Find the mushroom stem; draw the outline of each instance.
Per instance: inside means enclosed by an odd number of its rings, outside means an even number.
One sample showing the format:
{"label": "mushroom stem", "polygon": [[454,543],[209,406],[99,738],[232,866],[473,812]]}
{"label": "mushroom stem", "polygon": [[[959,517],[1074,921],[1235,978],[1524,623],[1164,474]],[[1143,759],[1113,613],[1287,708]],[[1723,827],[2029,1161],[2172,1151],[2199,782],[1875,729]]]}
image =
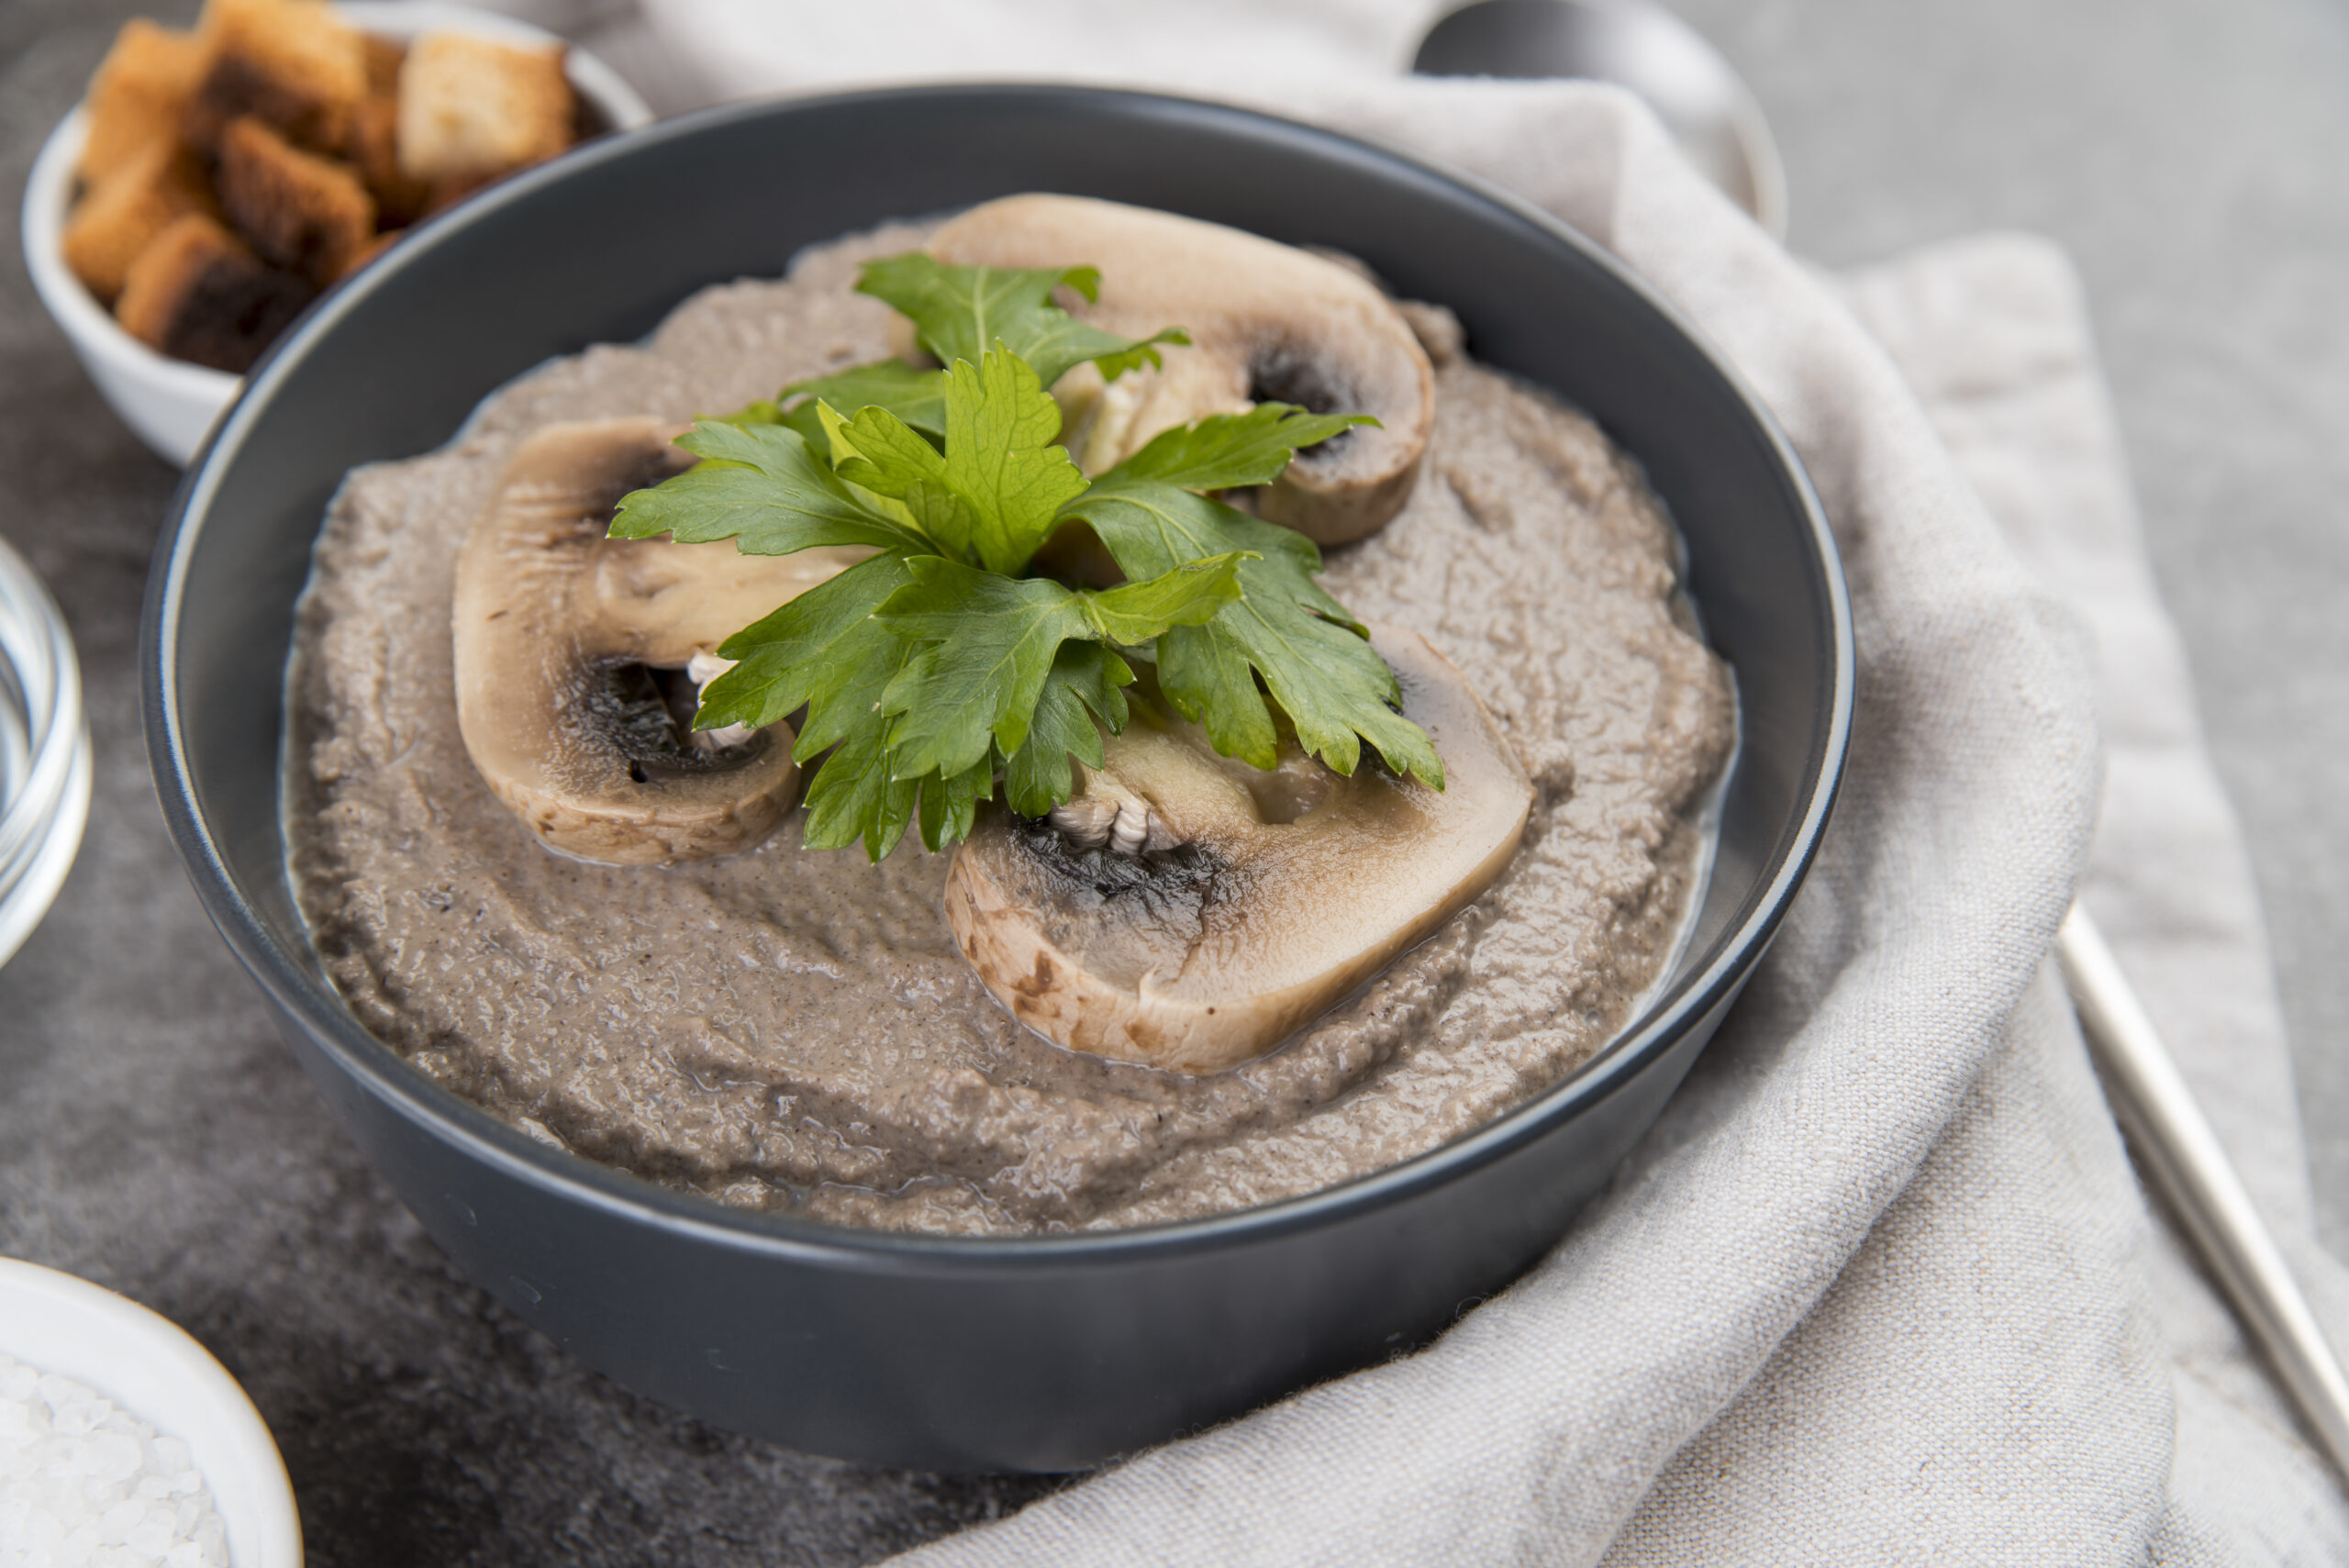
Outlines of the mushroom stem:
{"label": "mushroom stem", "polygon": [[[697,701],[703,689],[720,675],[734,667],[736,661],[723,659],[709,651],[696,649],[686,664],[686,676],[695,688]],[[745,743],[756,732],[750,725],[736,724],[692,731],[693,743],[705,751],[715,751],[727,750]]]}
{"label": "mushroom stem", "polygon": [[1163,852],[1183,842],[1148,802],[1108,772],[1086,769],[1085,782],[1075,795],[1048,814],[1047,822],[1074,848],[1081,851],[1105,849],[1127,857]]}

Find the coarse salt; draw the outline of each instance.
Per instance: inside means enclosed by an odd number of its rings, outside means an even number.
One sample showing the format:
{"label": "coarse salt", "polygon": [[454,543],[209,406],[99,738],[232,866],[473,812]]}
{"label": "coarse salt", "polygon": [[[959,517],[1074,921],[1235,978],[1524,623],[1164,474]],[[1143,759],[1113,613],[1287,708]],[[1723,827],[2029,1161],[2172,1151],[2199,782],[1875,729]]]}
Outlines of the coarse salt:
{"label": "coarse salt", "polygon": [[87,1386],[0,1355],[0,1564],[19,1568],[228,1568],[226,1530],[186,1445],[140,1421]]}

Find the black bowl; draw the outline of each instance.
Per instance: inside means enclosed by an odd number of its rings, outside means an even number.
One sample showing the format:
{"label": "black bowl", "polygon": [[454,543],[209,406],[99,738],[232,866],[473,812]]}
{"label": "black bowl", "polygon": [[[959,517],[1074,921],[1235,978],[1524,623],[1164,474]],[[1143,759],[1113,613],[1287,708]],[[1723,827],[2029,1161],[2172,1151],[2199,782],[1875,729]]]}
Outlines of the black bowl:
{"label": "black bowl", "polygon": [[[1844,758],[1853,680],[1848,610],[1829,531],[1798,462],[1764,409],[1668,306],[1592,243],[1509,197],[1332,134],[1222,106],[1108,91],[1010,87],[918,90],[726,107],[597,144],[503,184],[422,231],[315,308],[254,373],[184,485],[150,583],[142,653],[150,757],[171,829],[212,919],[262,988],[329,1108],[446,1251],[518,1316],[629,1387],[725,1427],[863,1462],[952,1470],[1073,1468],[1199,1427],[1428,1337],[1547,1249],[1655,1117],[1765,950],[1817,846]],[[732,1211],[544,1148],[432,1084],[362,1029],[317,966],[290,892],[277,812],[282,678],[296,598],[327,500],[350,467],[433,449],[497,385],[551,356],[640,335],[704,284],[779,272],[798,249],[892,217],[929,214],[1030,188],[1105,196],[1360,255],[1404,294],[1451,305],[1482,359],[1546,384],[1587,410],[1644,463],[1687,539],[1690,584],[1715,645],[1737,670],[1745,734],[1722,807],[1720,852],[1688,954],[1657,1005],[1580,1073],[1476,1133],[1376,1175],[1303,1198],[1199,1221],[1115,1233],[996,1240],[877,1234]]]}

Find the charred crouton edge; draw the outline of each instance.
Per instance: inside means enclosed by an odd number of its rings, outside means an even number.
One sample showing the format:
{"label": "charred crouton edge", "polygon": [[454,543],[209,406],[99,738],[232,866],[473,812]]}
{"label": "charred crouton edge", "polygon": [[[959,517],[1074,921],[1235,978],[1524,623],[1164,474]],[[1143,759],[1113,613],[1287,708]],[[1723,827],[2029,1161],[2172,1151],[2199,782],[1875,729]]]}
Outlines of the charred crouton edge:
{"label": "charred crouton edge", "polygon": [[201,159],[172,139],[148,142],[118,164],[76,206],[64,228],[61,243],[65,263],[97,299],[110,305],[120,293],[134,259],[175,219],[189,213],[218,214],[218,206]]}
{"label": "charred crouton edge", "polygon": [[218,188],[222,205],[231,223],[268,262],[302,273],[321,287],[337,280],[368,248],[375,234],[377,206],[352,168],[299,150],[267,125],[249,117],[231,121],[223,133],[218,165]]}
{"label": "charred crouton edge", "polygon": [[328,153],[340,152],[348,140],[353,117],[367,92],[367,61],[363,37],[317,0],[208,0],[196,34],[210,61],[190,105],[183,128],[189,140],[204,151],[216,151],[229,122],[247,115],[262,121],[299,146]]}
{"label": "charred crouton edge", "polygon": [[173,221],[132,262],[116,312],[122,326],[133,336],[162,354],[239,374],[248,370],[270,342],[314,296],[315,291],[301,276],[271,267],[210,216],[193,212]]}

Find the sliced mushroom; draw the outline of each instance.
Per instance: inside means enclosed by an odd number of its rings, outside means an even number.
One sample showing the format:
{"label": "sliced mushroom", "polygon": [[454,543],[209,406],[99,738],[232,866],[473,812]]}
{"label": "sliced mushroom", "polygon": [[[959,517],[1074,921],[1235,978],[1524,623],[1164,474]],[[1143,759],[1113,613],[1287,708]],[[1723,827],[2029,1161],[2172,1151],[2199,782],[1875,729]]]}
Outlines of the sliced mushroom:
{"label": "sliced mushroom", "polygon": [[475,765],[498,798],[551,848],[583,859],[634,865],[726,855],[756,845],[793,805],[798,781],[787,724],[750,732],[689,730],[698,685],[727,665],[711,651],[728,636],[871,552],[821,549],[785,557],[740,556],[731,542],[690,545],[605,537],[619,497],[676,472],[692,461],[669,442],[677,427],[653,418],[551,425],[523,441],[459,553],[452,608],[457,707],[462,736]]}
{"label": "sliced mushroom", "polygon": [[1103,328],[1139,338],[1173,325],[1187,328],[1193,346],[1163,349],[1163,370],[1132,372],[1106,386],[1089,365],[1064,377],[1059,392],[1070,412],[1071,449],[1088,473],[1108,469],[1166,428],[1268,400],[1292,403],[1318,412],[1364,412],[1378,417],[1381,428],[1358,427],[1298,454],[1285,474],[1258,495],[1257,510],[1323,544],[1343,543],[1375,531],[1405,503],[1414,486],[1433,420],[1433,380],[1428,356],[1396,306],[1355,271],[1299,250],[1226,227],[1103,201],[1027,194],[985,204],[958,216],[935,233],[929,250],[947,263],[1027,267],[1090,264],[1101,270],[1100,299],[1077,313]]}
{"label": "sliced mushroom", "polygon": [[1368,760],[1348,779],[1288,747],[1278,769],[1264,773],[1215,755],[1197,728],[1174,719],[1147,723],[1142,703],[1128,730],[1105,741],[1105,766],[1087,772],[1082,793],[1043,822],[992,811],[954,854],[944,900],[949,924],[962,951],[987,988],[1027,1026],[1070,1050],[1196,1074],[1226,1070],[1270,1051],[1478,895],[1510,862],[1523,832],[1533,794],[1524,771],[1460,673],[1415,633],[1374,628],[1374,641],[1402,684],[1405,714],[1429,731],[1447,769],[1444,792],[1397,777]]}

